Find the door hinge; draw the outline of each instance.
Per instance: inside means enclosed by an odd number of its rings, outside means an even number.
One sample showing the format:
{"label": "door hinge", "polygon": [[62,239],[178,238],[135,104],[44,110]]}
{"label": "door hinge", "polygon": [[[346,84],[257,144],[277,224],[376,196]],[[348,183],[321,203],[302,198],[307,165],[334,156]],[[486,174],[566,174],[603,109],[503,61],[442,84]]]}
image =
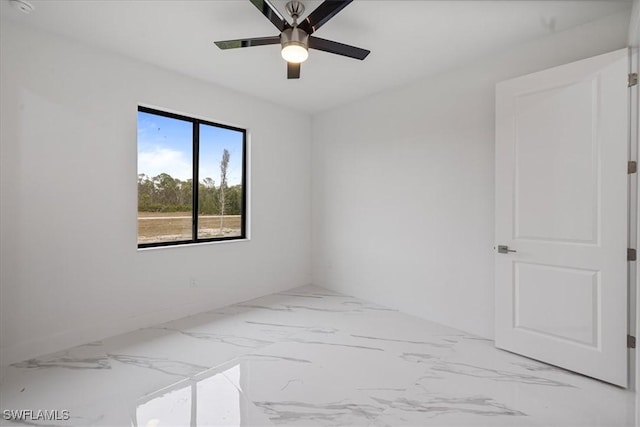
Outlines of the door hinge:
{"label": "door hinge", "polygon": [[628,76],[628,87],[632,87],[638,84],[638,74],[636,73],[630,73]]}
{"label": "door hinge", "polygon": [[628,248],[627,251],[627,260],[630,261],[636,261],[637,257],[636,253],[636,249]]}
{"label": "door hinge", "polygon": [[632,174],[637,173],[637,162],[635,161],[629,161],[628,164],[628,174]]}
{"label": "door hinge", "polygon": [[635,349],[636,347],[636,337],[631,335],[627,335],[627,348]]}

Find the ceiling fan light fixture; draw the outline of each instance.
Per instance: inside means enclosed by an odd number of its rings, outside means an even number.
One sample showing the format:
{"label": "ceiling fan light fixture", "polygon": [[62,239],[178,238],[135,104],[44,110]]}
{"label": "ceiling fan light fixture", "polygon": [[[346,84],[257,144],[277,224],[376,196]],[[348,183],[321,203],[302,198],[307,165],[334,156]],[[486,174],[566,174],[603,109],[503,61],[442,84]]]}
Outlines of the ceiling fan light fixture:
{"label": "ceiling fan light fixture", "polygon": [[301,63],[307,60],[308,56],[308,50],[304,46],[297,44],[291,43],[282,47],[281,54],[283,59],[288,62],[295,63]]}
{"label": "ceiling fan light fixture", "polygon": [[284,30],[281,35],[281,55],[284,60],[291,63],[301,63],[307,60],[308,56],[308,34],[302,30],[296,27]]}

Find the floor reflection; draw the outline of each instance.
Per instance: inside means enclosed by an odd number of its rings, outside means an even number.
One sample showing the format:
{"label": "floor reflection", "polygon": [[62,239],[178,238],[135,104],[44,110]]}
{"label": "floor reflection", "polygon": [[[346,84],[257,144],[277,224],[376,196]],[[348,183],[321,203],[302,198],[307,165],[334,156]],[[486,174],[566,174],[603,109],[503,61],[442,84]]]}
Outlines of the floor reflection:
{"label": "floor reflection", "polygon": [[249,425],[242,421],[247,419],[247,407],[246,402],[241,393],[233,384],[230,379],[238,382],[240,378],[240,365],[237,364],[225,369],[205,372],[191,379],[182,381],[146,396],[138,402],[132,422],[133,427],[204,426],[238,426]]}

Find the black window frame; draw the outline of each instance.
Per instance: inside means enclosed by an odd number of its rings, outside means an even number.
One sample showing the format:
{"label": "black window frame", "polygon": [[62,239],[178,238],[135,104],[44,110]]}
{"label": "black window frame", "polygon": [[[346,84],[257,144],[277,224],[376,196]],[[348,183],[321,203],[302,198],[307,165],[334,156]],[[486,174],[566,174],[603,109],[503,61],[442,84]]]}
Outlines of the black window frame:
{"label": "black window frame", "polygon": [[[247,130],[242,128],[221,124],[206,120],[160,110],[139,105],[137,111],[189,122],[192,124],[192,230],[192,238],[187,240],[181,240],[161,242],[142,243],[138,243],[138,249],[147,248],[186,245],[211,242],[241,240],[246,240],[247,206],[246,170],[247,164]],[[241,224],[241,232],[239,236],[200,238],[198,236],[199,162],[199,130],[201,124],[236,131],[242,133],[242,173],[241,177],[242,193]],[[136,230],[136,238],[138,238],[138,233]]]}

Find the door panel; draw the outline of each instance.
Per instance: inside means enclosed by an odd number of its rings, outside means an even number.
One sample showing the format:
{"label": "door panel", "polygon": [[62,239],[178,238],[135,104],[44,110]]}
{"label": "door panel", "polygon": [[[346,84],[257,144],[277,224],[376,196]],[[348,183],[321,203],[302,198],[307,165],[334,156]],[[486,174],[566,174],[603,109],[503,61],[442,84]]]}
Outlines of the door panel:
{"label": "door panel", "polygon": [[515,211],[515,237],[545,240],[594,243],[597,235],[597,172],[598,78],[559,88],[554,87],[531,93],[520,93],[514,98],[516,107],[515,113],[517,134],[515,141],[516,166]]}
{"label": "door panel", "polygon": [[590,346],[597,347],[599,339],[598,312],[599,275],[597,271],[517,262],[515,266],[515,305],[514,309],[515,327],[533,332]]}
{"label": "door panel", "polygon": [[626,49],[499,83],[496,90],[496,205],[495,242],[517,252],[495,254],[496,346],[619,385],[627,387],[627,260],[627,177],[628,139],[627,87],[628,53]]}

